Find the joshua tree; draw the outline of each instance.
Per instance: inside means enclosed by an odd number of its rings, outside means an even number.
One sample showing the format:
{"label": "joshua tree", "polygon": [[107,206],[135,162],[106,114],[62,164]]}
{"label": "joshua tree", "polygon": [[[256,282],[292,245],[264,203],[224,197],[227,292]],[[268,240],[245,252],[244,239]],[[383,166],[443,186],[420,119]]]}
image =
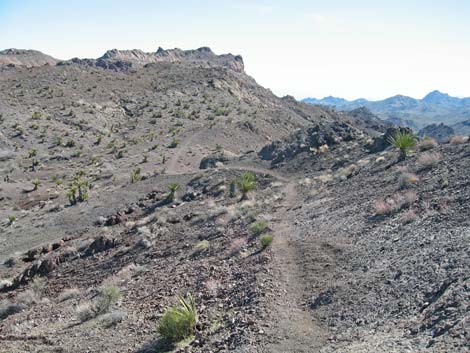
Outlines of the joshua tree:
{"label": "joshua tree", "polygon": [[409,150],[416,146],[416,141],[415,137],[412,132],[408,132],[406,131],[402,132],[398,130],[389,140],[390,144],[396,148],[400,151],[399,162],[405,159]]}

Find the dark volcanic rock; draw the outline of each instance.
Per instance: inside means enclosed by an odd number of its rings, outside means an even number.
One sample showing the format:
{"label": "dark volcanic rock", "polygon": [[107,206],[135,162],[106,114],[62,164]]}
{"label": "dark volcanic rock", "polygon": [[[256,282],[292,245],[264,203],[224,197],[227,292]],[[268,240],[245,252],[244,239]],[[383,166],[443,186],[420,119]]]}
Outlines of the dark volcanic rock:
{"label": "dark volcanic rock", "polygon": [[418,132],[418,135],[422,137],[427,136],[431,137],[435,139],[440,143],[443,143],[448,141],[450,137],[454,135],[455,131],[449,126],[445,125],[443,123],[439,124],[434,124],[428,125],[422,129]]}
{"label": "dark volcanic rock", "polygon": [[330,124],[332,125],[319,124],[305,129],[299,130],[290,135],[287,139],[280,141],[276,141],[262,148],[258,154],[261,159],[266,160],[270,160],[272,165],[277,164],[287,159],[290,159],[303,152],[308,152],[313,148],[317,148],[324,145],[330,146],[338,143],[341,141],[349,141],[355,138],[357,130],[345,123]]}
{"label": "dark volcanic rock", "polygon": [[375,138],[371,143],[366,146],[366,149],[371,153],[375,153],[380,152],[384,150],[390,146],[390,138],[394,136],[398,131],[403,132],[412,132],[411,129],[407,128],[400,127],[396,128],[397,127],[391,127],[393,128],[388,128],[386,132],[381,136]]}

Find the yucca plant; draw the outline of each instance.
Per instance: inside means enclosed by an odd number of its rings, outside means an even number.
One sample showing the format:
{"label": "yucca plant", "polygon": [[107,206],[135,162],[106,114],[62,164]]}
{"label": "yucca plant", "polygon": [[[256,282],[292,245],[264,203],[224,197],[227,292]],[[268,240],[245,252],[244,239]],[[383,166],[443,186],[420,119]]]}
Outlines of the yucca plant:
{"label": "yucca plant", "polygon": [[172,183],[167,187],[169,188],[169,192],[167,196],[167,200],[171,202],[173,202],[176,198],[176,192],[180,187],[180,185],[176,183]]}
{"label": "yucca plant", "polygon": [[158,331],[164,340],[171,343],[180,341],[190,336],[194,333],[195,327],[198,321],[197,311],[195,301],[189,292],[186,298],[179,296],[179,304],[180,305],[168,308],[159,322]]}
{"label": "yucca plant", "polygon": [[37,179],[34,179],[31,181],[33,185],[33,191],[39,190],[38,189],[38,188],[41,183],[41,181],[40,180],[36,178]]}
{"label": "yucca plant", "polygon": [[416,139],[412,132],[403,131],[397,131],[394,135],[389,138],[389,143],[400,151],[400,155],[399,160],[404,160],[406,157],[409,150],[416,146]]}
{"label": "yucca plant", "polygon": [[131,173],[131,183],[135,183],[141,180],[142,179],[141,172],[141,168],[135,168]]}
{"label": "yucca plant", "polygon": [[8,215],[8,225],[10,226],[14,225],[13,224],[16,220],[17,219],[16,216],[12,215]]}
{"label": "yucca plant", "polygon": [[250,172],[244,172],[236,181],[237,185],[241,192],[242,193],[241,200],[246,200],[247,198],[247,194],[256,187],[256,180],[254,175]]}

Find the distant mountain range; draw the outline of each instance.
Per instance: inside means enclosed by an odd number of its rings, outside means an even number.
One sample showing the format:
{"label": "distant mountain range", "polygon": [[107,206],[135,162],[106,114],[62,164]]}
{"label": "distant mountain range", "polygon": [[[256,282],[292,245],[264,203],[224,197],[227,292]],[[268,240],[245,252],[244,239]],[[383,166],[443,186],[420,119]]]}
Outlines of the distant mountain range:
{"label": "distant mountain range", "polygon": [[358,99],[351,101],[345,99],[330,96],[322,99],[310,98],[306,98],[301,101],[312,104],[336,107],[337,109],[350,111],[361,107],[365,107],[382,119],[392,122],[398,125],[403,125],[418,129],[430,124],[436,123],[443,123],[451,126],[457,124],[470,120],[470,98],[460,98],[454,97],[436,90],[426,95],[423,99],[415,99],[411,97],[401,95],[397,95],[380,101],[370,101],[366,99]]}

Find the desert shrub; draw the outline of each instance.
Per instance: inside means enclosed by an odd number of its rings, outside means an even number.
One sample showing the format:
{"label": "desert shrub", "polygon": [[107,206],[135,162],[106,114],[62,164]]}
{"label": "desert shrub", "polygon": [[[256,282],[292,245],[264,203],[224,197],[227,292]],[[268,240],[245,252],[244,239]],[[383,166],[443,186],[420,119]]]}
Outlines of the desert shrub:
{"label": "desert shrub", "polygon": [[435,152],[423,152],[419,157],[417,161],[419,166],[422,168],[429,168],[433,167],[437,165],[441,159],[441,157],[439,153]]}
{"label": "desert shrub", "polygon": [[416,139],[412,132],[407,132],[397,131],[394,135],[390,137],[389,142],[390,144],[400,151],[400,159],[404,159],[407,155],[409,150],[416,146]]}
{"label": "desert shrub", "polygon": [[99,315],[108,312],[111,306],[119,300],[122,296],[120,289],[115,286],[111,285],[109,286],[105,286],[100,289],[100,293],[96,301],[94,306],[95,308],[95,312]]}
{"label": "desert shrub", "polygon": [[77,288],[67,288],[69,289],[65,289],[59,296],[58,301],[61,302],[66,301],[70,299],[77,298],[80,296],[80,290]]}
{"label": "desert shrub", "polygon": [[409,186],[417,184],[419,181],[419,179],[417,175],[413,173],[408,172],[404,172],[400,174],[398,182],[399,182],[399,186],[402,188],[409,187]]}
{"label": "desert shrub", "polygon": [[258,221],[251,223],[249,227],[252,232],[256,235],[259,235],[263,233],[268,227],[268,223],[265,221]]}
{"label": "desert shrub", "polygon": [[395,208],[395,203],[390,200],[378,199],[374,204],[375,215],[384,215],[389,214],[393,212]]}
{"label": "desert shrub", "polygon": [[199,251],[202,251],[208,249],[210,246],[210,242],[207,240],[201,240],[203,241],[199,241],[195,246],[195,249]]}
{"label": "desert shrub", "polygon": [[66,147],[70,148],[75,147],[76,143],[75,141],[70,139],[71,140],[69,140],[65,143],[65,147]]}
{"label": "desert shrub", "polygon": [[241,200],[246,200],[247,198],[247,194],[256,187],[256,179],[253,173],[249,172],[245,172],[239,177],[236,180],[237,185],[240,190],[242,194]]}
{"label": "desert shrub", "polygon": [[32,158],[37,156],[37,149],[35,148],[33,148],[29,150],[28,154],[28,158]]}
{"label": "desert shrub", "polygon": [[46,288],[46,282],[44,278],[39,276],[35,276],[31,284],[31,287],[33,291],[39,298],[43,296]]}
{"label": "desert shrub", "polygon": [[400,218],[402,222],[402,223],[407,224],[412,222],[417,219],[417,217],[416,213],[412,210],[409,210],[400,215],[402,216]]}
{"label": "desert shrub", "polygon": [[272,242],[273,240],[273,236],[269,234],[265,234],[267,235],[263,235],[260,240],[260,243],[263,250],[267,248]]}
{"label": "desert shrub", "polygon": [[77,306],[75,310],[76,315],[78,319],[80,322],[84,322],[89,320],[95,317],[96,315],[94,308],[92,304],[88,302]]}
{"label": "desert shrub", "polygon": [[423,138],[418,144],[418,149],[422,151],[428,150],[432,149],[438,145],[437,141],[435,139],[428,137]]}
{"label": "desert shrub", "polygon": [[191,294],[188,294],[186,298],[180,297],[179,300],[179,305],[170,308],[166,310],[159,323],[158,330],[163,339],[169,342],[178,342],[192,335],[198,320],[196,306]]}
{"label": "desert shrub", "polygon": [[401,202],[399,204],[400,208],[406,206],[410,206],[415,203],[418,199],[418,196],[416,192],[411,190],[406,192],[400,197],[397,196],[396,199],[400,199]]}
{"label": "desert shrub", "polygon": [[8,215],[8,224],[9,226],[13,225],[16,220],[17,220],[16,216],[12,215]]}
{"label": "desert shrub", "polygon": [[114,326],[123,320],[124,316],[125,316],[123,312],[119,311],[115,311],[105,314],[100,318],[100,322],[104,327],[108,328]]}
{"label": "desert shrub", "polygon": [[174,138],[171,143],[170,142],[169,148],[175,148],[180,144],[180,140],[175,138]]}
{"label": "desert shrub", "polygon": [[455,145],[462,144],[468,141],[469,138],[467,136],[459,135],[455,135],[451,137],[450,142],[450,143]]}

